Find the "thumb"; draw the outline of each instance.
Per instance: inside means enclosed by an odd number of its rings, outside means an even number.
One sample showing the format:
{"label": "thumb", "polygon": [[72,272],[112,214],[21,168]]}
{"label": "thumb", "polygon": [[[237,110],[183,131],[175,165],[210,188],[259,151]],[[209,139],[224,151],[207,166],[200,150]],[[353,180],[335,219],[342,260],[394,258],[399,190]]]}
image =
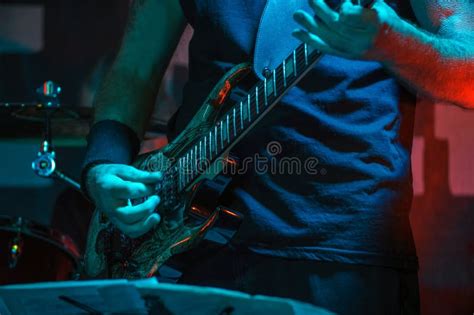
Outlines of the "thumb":
{"label": "thumb", "polygon": [[116,172],[116,176],[117,176],[124,180],[134,182],[138,182],[146,184],[153,184],[162,180],[163,176],[162,172],[151,172],[140,170],[132,166],[123,165],[123,167],[117,168]]}

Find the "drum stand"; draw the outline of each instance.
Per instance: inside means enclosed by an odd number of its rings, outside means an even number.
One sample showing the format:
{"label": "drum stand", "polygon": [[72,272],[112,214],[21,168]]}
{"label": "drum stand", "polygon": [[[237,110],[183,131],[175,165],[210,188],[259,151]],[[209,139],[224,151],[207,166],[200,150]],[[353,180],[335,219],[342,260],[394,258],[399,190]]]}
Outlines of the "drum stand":
{"label": "drum stand", "polygon": [[56,165],[56,155],[54,149],[52,140],[51,119],[54,112],[60,108],[59,95],[61,91],[61,87],[51,81],[47,81],[36,91],[40,99],[41,103],[33,105],[44,111],[44,128],[43,139],[36,159],[32,163],[32,168],[36,175],[45,178],[52,178],[60,180],[66,183],[75,189],[80,190],[80,184],[76,181],[58,169]]}
{"label": "drum stand", "polygon": [[[71,239],[62,234],[47,227],[43,227],[21,217],[11,218],[0,217],[2,225],[0,231],[0,248],[0,285],[18,282],[22,283],[34,279],[44,281],[52,281],[60,279],[67,280],[78,280],[83,267],[79,252]],[[43,137],[37,157],[32,161],[32,168],[35,174],[44,178],[55,178],[80,191],[80,184],[57,168],[56,157],[52,140],[52,121],[56,118],[55,114],[63,112],[58,97],[61,91],[61,87],[49,80],[36,90],[39,99],[34,102],[24,103],[0,102],[0,108],[11,108],[15,110],[13,117],[42,122],[43,128]],[[43,271],[47,272],[49,268],[57,269],[57,273],[50,277],[42,278],[42,274],[35,274],[39,277],[30,279],[24,274],[28,274],[25,270],[29,269],[28,263],[32,263],[35,258],[38,265],[46,266]],[[55,255],[52,251],[49,255],[41,256],[42,242],[46,242],[45,251],[55,247],[61,255]],[[4,247],[9,249],[3,254]],[[2,259],[7,259],[4,264]],[[26,115],[20,113],[26,111]]]}

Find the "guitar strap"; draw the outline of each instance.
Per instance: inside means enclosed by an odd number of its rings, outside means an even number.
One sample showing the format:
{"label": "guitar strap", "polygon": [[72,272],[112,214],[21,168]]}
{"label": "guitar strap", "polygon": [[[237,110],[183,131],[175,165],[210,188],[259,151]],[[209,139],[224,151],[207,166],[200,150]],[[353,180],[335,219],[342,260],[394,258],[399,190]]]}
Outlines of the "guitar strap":
{"label": "guitar strap", "polygon": [[307,0],[267,0],[258,28],[255,45],[253,65],[255,73],[260,79],[264,79],[263,73],[266,68],[272,70],[278,67],[287,56],[302,43],[292,35],[293,30],[301,27],[293,20],[293,15],[296,10],[302,9],[308,12],[312,12]]}

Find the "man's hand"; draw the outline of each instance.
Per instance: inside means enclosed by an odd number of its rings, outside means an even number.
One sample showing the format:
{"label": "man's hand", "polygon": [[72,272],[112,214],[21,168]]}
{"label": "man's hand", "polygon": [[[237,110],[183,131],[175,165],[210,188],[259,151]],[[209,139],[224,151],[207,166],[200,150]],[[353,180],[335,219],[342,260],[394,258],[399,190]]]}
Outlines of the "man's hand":
{"label": "man's hand", "polygon": [[460,0],[412,0],[411,4],[419,23],[424,29],[400,18],[383,0],[377,0],[370,10],[354,5],[349,1],[344,2],[339,13],[328,7],[323,0],[309,0],[315,14],[314,18],[304,11],[297,11],[293,17],[305,28],[294,31],[294,36],[308,44],[321,52],[351,59],[365,59],[379,62],[404,85],[413,91],[440,102],[455,104],[465,108],[474,108],[474,91],[472,87],[474,83],[474,30],[473,19],[474,5],[472,1]]}
{"label": "man's hand", "polygon": [[[114,225],[125,234],[131,237],[138,237],[147,232],[161,220],[160,216],[153,212],[160,202],[160,198],[155,193],[154,185],[162,179],[161,172],[151,173],[139,170],[131,166],[115,164],[101,164],[93,167],[87,175],[87,188],[90,195],[99,210],[105,213]],[[133,206],[129,200],[148,197],[145,202]]]}
{"label": "man's hand", "polygon": [[364,59],[370,52],[379,32],[384,26],[393,27],[399,23],[400,18],[395,11],[382,0],[377,0],[370,10],[361,6],[352,4],[350,0],[345,0],[340,8],[340,12],[336,12],[329,7],[323,0],[309,0],[311,6],[315,13],[314,17],[302,10],[295,12],[294,19],[305,29],[298,29],[293,32],[294,36],[304,42],[321,52],[338,56],[350,59]]}

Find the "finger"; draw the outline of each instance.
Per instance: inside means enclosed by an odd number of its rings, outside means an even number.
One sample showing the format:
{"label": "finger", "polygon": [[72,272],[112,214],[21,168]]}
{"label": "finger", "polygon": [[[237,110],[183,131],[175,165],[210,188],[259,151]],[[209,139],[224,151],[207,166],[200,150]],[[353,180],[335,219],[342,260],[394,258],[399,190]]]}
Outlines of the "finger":
{"label": "finger", "polygon": [[112,196],[117,198],[124,199],[134,199],[146,197],[152,195],[155,191],[155,187],[151,185],[145,185],[147,184],[133,182],[125,181],[117,177],[115,181],[109,184],[109,187],[107,188]]}
{"label": "finger", "polygon": [[356,27],[363,28],[364,24],[360,16],[361,14],[362,8],[363,7],[354,5],[351,1],[347,0],[345,0],[343,4],[341,6],[339,13],[339,21],[343,22],[347,25],[354,27]]}
{"label": "finger", "polygon": [[373,29],[377,22],[377,14],[374,10],[370,9],[363,8],[362,6],[354,5],[349,2],[344,2],[341,8],[339,15],[339,21],[351,27],[364,30]]}
{"label": "finger", "polygon": [[314,34],[325,42],[325,43],[334,48],[342,50],[345,50],[348,42],[352,42],[352,38],[348,37],[346,38],[347,34],[340,34],[340,33],[330,29],[323,23],[319,22],[319,23],[312,17],[308,14],[299,10],[295,15],[295,20],[308,30],[309,32]]}
{"label": "finger", "polygon": [[309,3],[311,7],[315,13],[315,17],[316,16],[320,19],[327,25],[331,27],[333,26],[333,24],[337,22],[339,18],[339,15],[326,4],[324,0],[309,0]]}
{"label": "finger", "polygon": [[[312,17],[304,11],[300,10],[294,14],[295,21],[297,22],[307,29],[308,31],[317,35],[330,45],[332,40],[341,42],[338,46],[345,45],[346,41],[350,41],[354,39],[354,35],[359,35],[355,33],[358,33],[349,29],[345,29],[343,25],[338,24],[338,29],[336,30],[329,29],[324,23],[319,23]],[[347,31],[345,32],[340,30],[341,27]]]}
{"label": "finger", "polygon": [[112,223],[122,232],[131,238],[135,238],[140,236],[146,233],[157,224],[161,221],[160,216],[156,213],[154,213],[149,216],[134,224],[129,225],[121,222],[116,219],[111,219]]}
{"label": "finger", "polygon": [[160,198],[155,195],[150,197],[142,203],[135,205],[130,205],[122,207],[117,208],[113,213],[114,217],[121,222],[129,225],[134,224],[142,220],[152,214],[160,202]]}
{"label": "finger", "polygon": [[315,19],[306,12],[302,10],[297,10],[299,11],[296,11],[293,17],[294,17],[295,21],[305,28],[310,32],[314,33],[317,27],[317,25]]}
{"label": "finger", "polygon": [[342,51],[337,50],[331,47],[320,38],[318,36],[308,32],[304,30],[293,30],[293,36],[306,43],[322,53],[329,54],[346,58],[351,58],[351,56],[346,53]]}
{"label": "finger", "polygon": [[115,171],[116,175],[124,180],[134,182],[139,182],[147,184],[153,184],[159,182],[163,178],[163,174],[160,172],[149,172],[138,169],[132,166],[125,165],[118,167]]}
{"label": "finger", "polygon": [[317,21],[307,13],[303,11],[297,11],[294,15],[295,20],[309,31],[321,39],[327,45],[341,52],[347,53],[354,57],[360,53],[360,51],[365,51],[364,44],[371,35],[365,32],[347,27],[339,21],[337,29],[330,29],[323,23]]}

